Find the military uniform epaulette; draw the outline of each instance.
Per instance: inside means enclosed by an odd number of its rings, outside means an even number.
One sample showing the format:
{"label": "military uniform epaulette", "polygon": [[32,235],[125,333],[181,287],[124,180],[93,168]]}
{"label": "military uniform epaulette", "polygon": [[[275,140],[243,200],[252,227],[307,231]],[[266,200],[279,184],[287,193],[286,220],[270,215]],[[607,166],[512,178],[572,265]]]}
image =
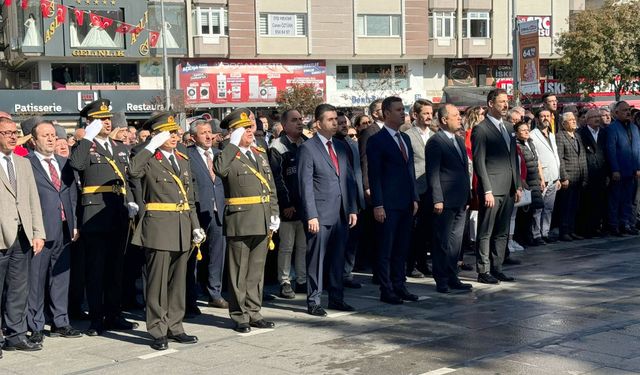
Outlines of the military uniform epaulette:
{"label": "military uniform epaulette", "polygon": [[185,160],[189,160],[189,157],[185,154],[176,150],[175,152],[177,155]]}
{"label": "military uniform epaulette", "polygon": [[261,147],[257,146],[252,146],[252,149],[259,152],[264,153],[266,153],[266,150]]}

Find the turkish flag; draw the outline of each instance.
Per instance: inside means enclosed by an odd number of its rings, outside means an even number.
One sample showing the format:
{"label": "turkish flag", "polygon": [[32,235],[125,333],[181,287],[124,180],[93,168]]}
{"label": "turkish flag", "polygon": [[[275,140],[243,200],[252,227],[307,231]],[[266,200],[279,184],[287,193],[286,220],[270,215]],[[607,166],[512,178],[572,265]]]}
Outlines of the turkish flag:
{"label": "turkish flag", "polygon": [[155,31],[149,31],[149,43],[150,47],[155,48],[158,42],[160,33]]}
{"label": "turkish flag", "polygon": [[76,19],[76,23],[78,26],[82,26],[84,22],[84,11],[78,9],[74,9],[75,19]]}
{"label": "turkish flag", "polygon": [[102,18],[99,16],[90,12],[89,15],[91,25],[94,26],[102,27]]}
{"label": "turkish flag", "polygon": [[40,3],[41,12],[43,17],[47,18],[51,17],[51,9],[52,1],[50,0],[41,0]]}
{"label": "turkish flag", "polygon": [[67,8],[63,5],[58,5],[56,13],[56,21],[61,24],[65,22],[67,14]]}
{"label": "turkish flag", "polygon": [[115,32],[123,34],[127,34],[132,28],[132,26],[124,23],[120,23],[120,25],[116,28]]}
{"label": "turkish flag", "polygon": [[23,10],[26,9],[27,9],[28,5],[28,0],[22,0],[21,2],[21,6]]}
{"label": "turkish flag", "polygon": [[142,27],[138,26],[136,26],[135,29],[132,30],[131,33],[136,35],[140,33],[143,29]]}
{"label": "turkish flag", "polygon": [[11,0],[4,0],[4,5],[7,6],[11,6],[12,2]]}
{"label": "turkish flag", "polygon": [[112,26],[113,22],[113,20],[109,18],[105,17],[102,17],[102,22],[101,27],[106,30],[107,29]]}

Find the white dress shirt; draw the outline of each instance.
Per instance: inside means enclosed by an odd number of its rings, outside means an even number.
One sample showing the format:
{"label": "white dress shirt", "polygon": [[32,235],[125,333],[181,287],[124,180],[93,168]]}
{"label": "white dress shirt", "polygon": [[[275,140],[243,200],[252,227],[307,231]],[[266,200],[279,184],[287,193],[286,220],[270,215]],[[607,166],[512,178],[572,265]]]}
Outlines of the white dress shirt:
{"label": "white dress shirt", "polygon": [[208,157],[205,154],[205,152],[209,152],[211,159],[209,159],[209,160],[213,161],[213,153],[211,148],[210,148],[206,150],[200,147],[201,146],[196,146],[196,149],[206,165],[208,165],[208,161]]}
{"label": "white dress shirt", "polygon": [[[332,147],[334,150],[335,153],[335,148],[334,143],[332,140],[332,138],[328,139],[323,136],[318,132],[317,134],[316,132],[316,136],[318,136],[328,154],[330,155],[329,150],[327,144],[327,142],[331,141],[332,143]],[[336,155],[337,157],[337,154]]]}
{"label": "white dress shirt", "polygon": [[[398,146],[401,151],[402,149],[399,143],[398,139],[399,138],[395,135],[399,132],[385,125],[384,127],[389,133],[392,137]],[[405,152],[407,153],[407,157],[409,156],[408,152],[408,148],[406,143],[405,143],[403,138],[400,135],[400,140],[401,140],[404,147]]]}
{"label": "white dress shirt", "polygon": [[[112,155],[113,155],[113,150],[111,149],[111,145],[109,140],[107,139],[109,138],[101,138],[95,137],[94,140],[97,144],[98,143],[104,148]],[[105,144],[106,142],[106,146]]]}
{"label": "white dress shirt", "polygon": [[180,168],[176,157],[173,151],[171,152],[166,151],[161,149],[159,149],[164,156],[167,160],[170,160],[170,156],[173,156],[177,167]]}
{"label": "white dress shirt", "polygon": [[49,156],[45,156],[40,153],[36,151],[34,151],[34,153],[40,162],[40,163],[51,181],[51,176],[49,168],[49,163],[44,159],[50,159],[51,163],[54,167],[58,175],[58,178],[61,179],[61,172],[59,164],[54,155]]}
{"label": "white dress shirt", "polygon": [[591,126],[587,126],[596,143],[597,143],[599,132],[600,128],[598,127],[595,131]]}

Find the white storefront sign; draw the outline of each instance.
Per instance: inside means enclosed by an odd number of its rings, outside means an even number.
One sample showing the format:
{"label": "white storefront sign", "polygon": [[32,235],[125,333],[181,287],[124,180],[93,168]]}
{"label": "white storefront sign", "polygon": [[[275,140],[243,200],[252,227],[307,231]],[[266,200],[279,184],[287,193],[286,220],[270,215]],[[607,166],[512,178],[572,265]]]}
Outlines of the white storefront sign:
{"label": "white storefront sign", "polygon": [[296,14],[268,14],[268,22],[269,35],[276,36],[296,36]]}

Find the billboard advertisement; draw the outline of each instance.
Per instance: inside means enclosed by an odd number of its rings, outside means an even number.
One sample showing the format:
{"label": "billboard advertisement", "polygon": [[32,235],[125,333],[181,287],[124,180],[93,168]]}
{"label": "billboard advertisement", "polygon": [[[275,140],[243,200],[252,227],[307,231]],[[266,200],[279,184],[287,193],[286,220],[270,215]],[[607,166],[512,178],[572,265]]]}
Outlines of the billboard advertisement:
{"label": "billboard advertisement", "polygon": [[539,89],[540,70],[539,65],[539,45],[538,22],[534,20],[532,21],[523,22],[518,25],[519,34],[518,32],[519,65],[520,91],[524,94],[537,94]]}
{"label": "billboard advertisement", "polygon": [[309,84],[314,86],[318,94],[325,97],[326,72],[326,65],[324,61],[306,61],[218,60],[182,60],[179,65],[179,71],[180,87],[185,91],[185,104],[190,106],[223,105],[234,106],[241,103],[274,105],[279,92],[284,91],[293,84]]}

